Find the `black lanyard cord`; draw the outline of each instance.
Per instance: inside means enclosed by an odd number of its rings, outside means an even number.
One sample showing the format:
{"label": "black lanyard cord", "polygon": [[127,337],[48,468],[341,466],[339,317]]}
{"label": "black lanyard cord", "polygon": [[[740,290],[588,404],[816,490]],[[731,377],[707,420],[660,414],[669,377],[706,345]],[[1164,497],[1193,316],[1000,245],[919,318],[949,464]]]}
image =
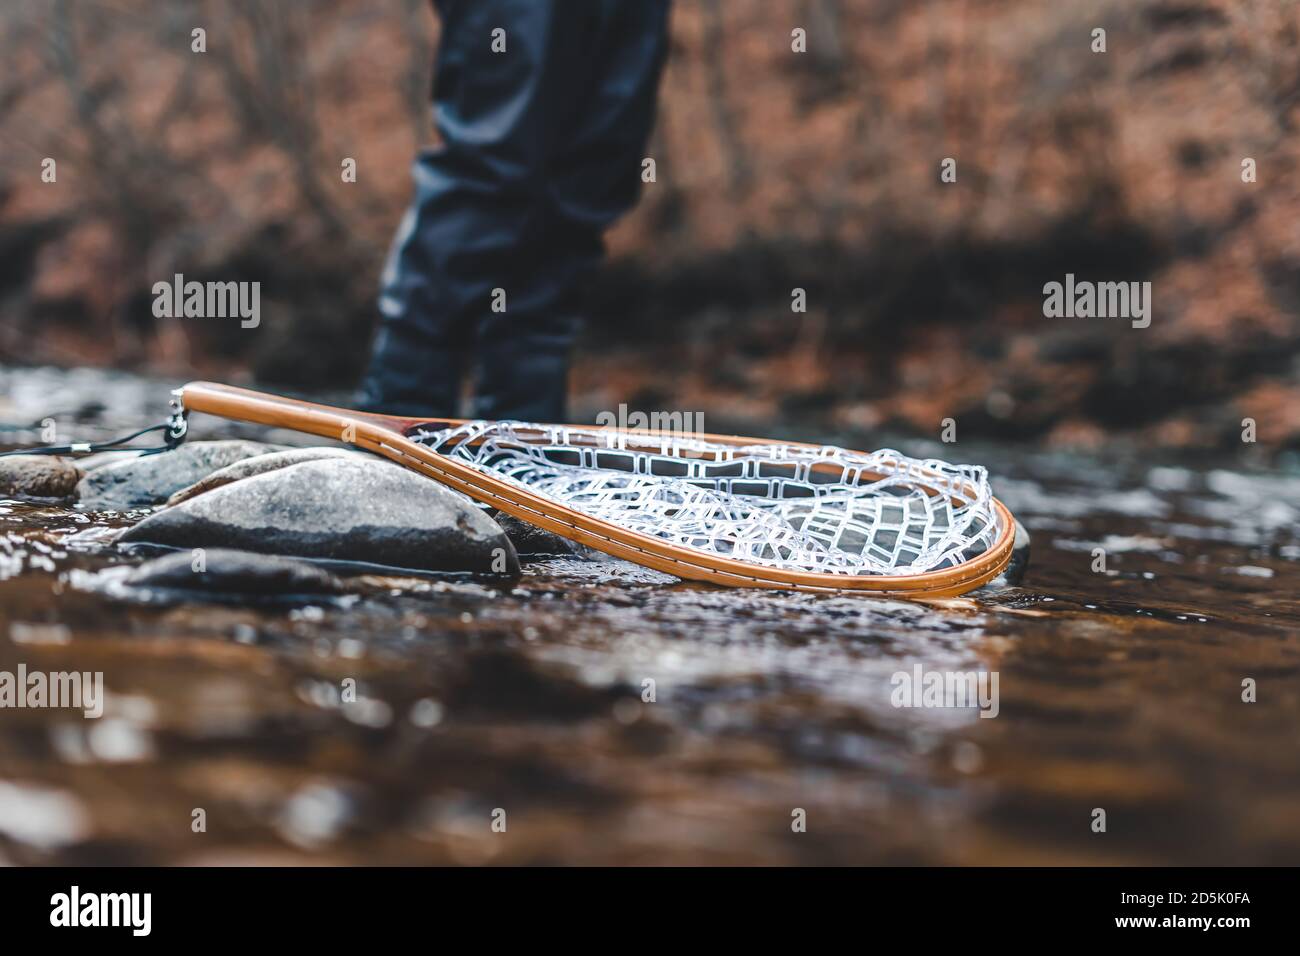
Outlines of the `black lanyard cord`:
{"label": "black lanyard cord", "polygon": [[83,454],[117,449],[123,445],[150,432],[165,431],[164,444],[152,447],[121,449],[140,452],[141,455],[155,454],[175,448],[183,441],[187,430],[187,425],[183,414],[178,414],[166,422],[145,428],[120,438],[97,442],[85,442],[22,448],[0,453],[0,457],[23,455],[50,455]]}

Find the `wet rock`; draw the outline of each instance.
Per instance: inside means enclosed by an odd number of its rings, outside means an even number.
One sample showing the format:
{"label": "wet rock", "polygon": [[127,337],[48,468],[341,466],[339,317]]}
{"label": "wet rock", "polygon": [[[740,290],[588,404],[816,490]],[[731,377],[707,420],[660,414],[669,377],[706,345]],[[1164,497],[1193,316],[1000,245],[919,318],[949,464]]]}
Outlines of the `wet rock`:
{"label": "wet rock", "polygon": [[1031,551],[1031,540],[1028,532],[1023,525],[1017,519],[1016,524],[1016,530],[1011,559],[1000,577],[1003,583],[1015,585],[1020,583],[1024,576],[1028,567]]}
{"label": "wet rock", "polygon": [[367,455],[307,461],[227,484],[150,516],[122,535],[121,542],[146,542],[185,548],[226,547],[266,553],[386,565],[420,570],[519,573],[517,552],[502,529],[463,496],[399,466]]}
{"label": "wet rock", "polygon": [[77,484],[82,479],[82,471],[72,461],[54,456],[38,455],[18,455],[0,458],[0,496],[15,496],[49,498],[66,498],[74,494]]}
{"label": "wet rock", "polygon": [[210,474],[193,484],[174,493],[167,501],[167,505],[174,505],[200,494],[239,480],[307,461],[349,457],[372,457],[369,453],[347,448],[322,446],[290,449],[243,459]]}
{"label": "wet rock", "polygon": [[87,510],[124,510],[162,504],[171,495],[208,475],[237,461],[283,449],[258,442],[238,440],[187,443],[174,450],[135,458],[97,468],[86,475],[77,486],[80,505]]}
{"label": "wet rock", "polygon": [[339,594],[346,590],[343,582],[323,569],[302,560],[213,547],[204,551],[200,560],[190,550],[146,561],[121,581],[126,587],[232,594],[276,595]]}
{"label": "wet rock", "polygon": [[587,549],[562,537],[504,513],[493,511],[492,519],[505,531],[519,556],[525,558],[586,553]]}

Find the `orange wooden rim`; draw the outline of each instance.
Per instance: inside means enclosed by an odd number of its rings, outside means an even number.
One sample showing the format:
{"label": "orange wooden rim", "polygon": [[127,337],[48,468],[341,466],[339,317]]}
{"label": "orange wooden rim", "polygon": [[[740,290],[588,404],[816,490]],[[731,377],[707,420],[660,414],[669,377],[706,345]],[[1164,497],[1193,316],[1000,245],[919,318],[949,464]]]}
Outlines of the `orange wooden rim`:
{"label": "orange wooden rim", "polygon": [[[208,382],[192,382],[180,391],[184,409],[253,423],[293,429],[349,443],[387,457],[519,519],[611,555],[683,578],[732,586],[825,592],[868,592],[875,595],[910,598],[955,596],[974,589],[997,577],[1009,562],[1014,544],[1015,520],[1001,501],[994,500],[1000,527],[998,538],[988,551],[956,567],[912,575],[842,575],[784,570],[704,554],[597,519],[440,454],[406,437],[406,433],[418,424],[433,428],[452,427],[464,422],[452,419],[427,420],[356,412]],[[794,447],[818,447],[800,443],[698,433],[683,436],[729,445],[767,444]],[[637,434],[654,435],[647,431],[626,430]]]}

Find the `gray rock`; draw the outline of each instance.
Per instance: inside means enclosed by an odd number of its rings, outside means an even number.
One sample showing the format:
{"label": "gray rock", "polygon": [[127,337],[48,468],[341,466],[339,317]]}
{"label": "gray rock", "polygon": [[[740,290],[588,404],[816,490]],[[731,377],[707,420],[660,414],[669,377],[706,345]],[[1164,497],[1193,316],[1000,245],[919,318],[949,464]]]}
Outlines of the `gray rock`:
{"label": "gray rock", "polygon": [[337,594],[344,593],[346,588],[340,580],[320,567],[295,559],[217,548],[204,550],[202,570],[195,570],[193,553],[186,551],[150,560],[136,568],[121,581],[125,586],[137,589],[156,589],[267,596]]}
{"label": "gray rock", "polygon": [[261,455],[282,448],[252,441],[226,440],[187,443],[174,450],[133,458],[98,468],[86,475],[77,486],[80,505],[87,510],[122,510],[151,506],[165,502],[169,496],[206,476],[239,460]]}
{"label": "gray rock", "polygon": [[561,555],[584,554],[588,549],[562,537],[504,513],[493,511],[490,516],[503,528],[520,557],[535,557]]}
{"label": "gray rock", "polygon": [[0,496],[16,496],[50,498],[67,498],[74,494],[76,487],[82,476],[82,472],[73,462],[59,457],[44,455],[17,455],[0,458]]}
{"label": "gray rock", "polygon": [[194,484],[178,491],[168,499],[167,504],[174,505],[200,494],[242,479],[261,474],[306,461],[348,457],[372,457],[369,453],[347,448],[322,446],[316,447],[298,448],[275,452],[244,459],[210,474]]}
{"label": "gray rock", "polygon": [[518,555],[502,529],[463,496],[400,466],[369,456],[307,461],[227,484],[147,517],[120,537],[119,542],[148,542],[184,548],[217,547],[436,571],[519,572]]}
{"label": "gray rock", "polygon": [[108,450],[81,456],[75,460],[83,472],[89,472],[108,465],[141,457],[141,452],[136,450]]}

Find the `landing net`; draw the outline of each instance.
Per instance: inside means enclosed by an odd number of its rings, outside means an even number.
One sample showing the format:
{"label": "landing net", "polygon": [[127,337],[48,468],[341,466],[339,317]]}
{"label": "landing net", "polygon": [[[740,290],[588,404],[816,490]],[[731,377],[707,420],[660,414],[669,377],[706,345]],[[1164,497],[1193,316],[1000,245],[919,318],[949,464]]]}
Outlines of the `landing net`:
{"label": "landing net", "polygon": [[443,430],[414,429],[408,437],[436,451],[592,517],[710,555],[788,570],[847,575],[910,575],[958,566],[992,547],[1000,530],[984,467],[910,458],[890,449],[864,454],[832,446],[806,447],[777,444],[729,445],[691,437],[508,422],[473,421]]}

